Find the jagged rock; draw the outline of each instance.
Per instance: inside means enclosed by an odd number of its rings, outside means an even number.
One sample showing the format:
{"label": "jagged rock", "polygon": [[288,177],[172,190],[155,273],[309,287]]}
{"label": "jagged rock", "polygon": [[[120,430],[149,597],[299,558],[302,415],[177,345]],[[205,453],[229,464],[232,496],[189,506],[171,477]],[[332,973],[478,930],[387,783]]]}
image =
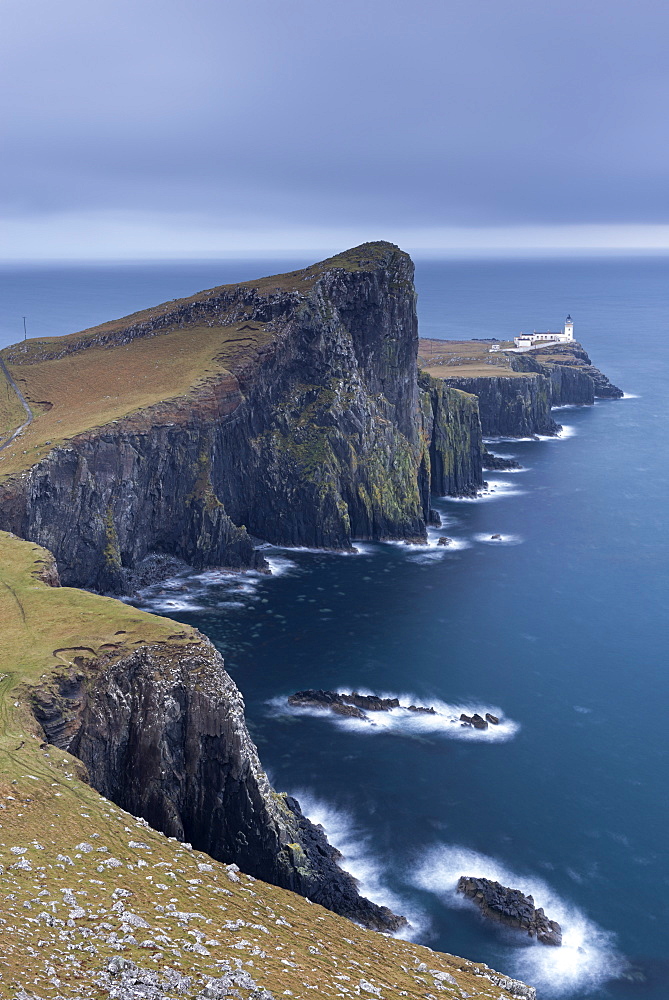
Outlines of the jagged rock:
{"label": "jagged rock", "polygon": [[490,536],[492,541],[493,540],[500,540],[502,539],[502,535],[498,533],[495,533]]}
{"label": "jagged rock", "polygon": [[499,718],[491,713],[486,713],[485,718],[488,723],[495,725],[499,725]]}
{"label": "jagged rock", "polygon": [[482,730],[488,728],[488,723],[482,716],[476,713],[471,717],[471,723],[474,728]]}
{"label": "jagged rock", "polygon": [[438,546],[448,546],[452,543],[453,539],[449,537],[445,536],[441,536],[438,540]]}
{"label": "jagged rock", "polygon": [[386,711],[396,708],[402,707],[409,711],[419,713],[436,714],[434,708],[414,705],[401,706],[398,698],[383,698],[373,695],[362,695],[355,692],[350,694],[311,689],[298,692],[288,697],[288,703],[293,706],[323,708],[329,709],[338,714],[368,720],[364,711]]}
{"label": "jagged rock", "polygon": [[532,895],[525,896],[522,892],[504,886],[497,882],[482,878],[463,876],[457,882],[457,891],[473,901],[479,908],[482,914],[487,918],[526,932],[531,937],[535,937],[540,943],[559,947],[562,943],[562,933],[559,923],[547,918],[542,908],[535,908]]}
{"label": "jagged rock", "polygon": [[482,468],[487,471],[495,471],[516,470],[521,468],[521,464],[514,459],[500,456],[492,453],[485,449],[482,458]]}

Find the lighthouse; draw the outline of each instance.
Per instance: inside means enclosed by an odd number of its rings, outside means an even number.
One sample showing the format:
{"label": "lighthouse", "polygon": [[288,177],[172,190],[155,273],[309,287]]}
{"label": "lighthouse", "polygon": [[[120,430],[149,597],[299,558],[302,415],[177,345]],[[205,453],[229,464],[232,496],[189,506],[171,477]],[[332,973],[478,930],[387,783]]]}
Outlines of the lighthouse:
{"label": "lighthouse", "polygon": [[573,341],[574,338],[573,333],[573,321],[570,315],[568,315],[565,322],[564,329],[564,339],[566,340]]}

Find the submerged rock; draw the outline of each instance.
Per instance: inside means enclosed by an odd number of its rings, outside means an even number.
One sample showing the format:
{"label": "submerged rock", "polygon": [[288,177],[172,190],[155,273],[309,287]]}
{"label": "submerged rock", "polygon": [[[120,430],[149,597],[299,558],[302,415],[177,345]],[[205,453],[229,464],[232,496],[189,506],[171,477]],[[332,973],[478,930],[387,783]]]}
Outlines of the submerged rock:
{"label": "submerged rock", "polygon": [[562,943],[562,931],[559,923],[548,918],[541,907],[536,909],[532,895],[525,896],[520,890],[512,889],[487,879],[463,876],[458,880],[457,891],[475,903],[486,918],[526,932],[531,937],[535,937],[540,943],[559,947]]}

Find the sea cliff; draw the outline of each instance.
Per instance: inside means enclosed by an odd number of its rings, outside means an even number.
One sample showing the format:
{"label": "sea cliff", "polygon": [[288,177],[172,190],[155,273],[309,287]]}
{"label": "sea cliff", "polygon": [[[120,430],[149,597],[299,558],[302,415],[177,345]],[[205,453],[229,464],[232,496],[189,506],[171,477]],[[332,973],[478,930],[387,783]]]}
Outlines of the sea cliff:
{"label": "sea cliff", "polygon": [[[421,538],[431,517],[430,494],[471,493],[481,485],[480,428],[475,399],[418,377],[418,342],[412,260],[391,244],[368,244],[297,273],[212,290],[84,333],[10,348],[4,356],[9,369],[34,400],[38,392],[50,408],[31,425],[27,461],[17,452],[0,464],[0,526],[48,547],[56,556],[64,583],[110,592],[127,592],[142,561],[156,553],[177,557],[194,566],[262,567],[253,539],[283,544],[349,549],[353,539]],[[85,370],[104,384],[120,364],[133,380],[142,373],[145,405],[123,412],[121,392],[113,420],[97,425],[95,407],[88,424],[59,441],[54,439],[72,419],[71,400],[58,398],[59,377]],[[188,353],[193,342],[204,360],[180,395],[163,384],[157,399],[148,390],[164,364],[165,347]]]}
{"label": "sea cliff", "polygon": [[[519,437],[558,434],[559,427],[550,410],[554,407],[569,405],[592,405],[596,398],[620,398],[624,393],[594,366],[582,346],[576,342],[552,345],[521,353],[501,349],[490,354],[488,342],[426,342],[421,345],[421,361],[432,376],[442,380],[447,385],[477,396],[482,430],[485,436]],[[438,344],[436,357],[433,349]]]}
{"label": "sea cliff", "polygon": [[[234,996],[252,1000],[341,992],[342,978],[352,984],[351,991],[417,997],[443,987],[447,996],[487,997],[493,984],[504,998],[534,997],[534,990],[483,966],[361,928],[360,923],[387,930],[399,923],[387,910],[357,896],[354,880],[340,869],[322,831],[303,817],[294,801],[271,790],[245,727],[242,699],[213,647],[196,630],[140,611],[114,599],[59,586],[56,565],[45,549],[0,531],[0,619],[3,625],[3,671],[0,677],[0,886],[3,891],[0,996],[5,1000],[75,1000],[98,997],[204,1000]],[[309,898],[260,880],[227,859],[231,856]],[[331,910],[354,916],[357,925]]]}

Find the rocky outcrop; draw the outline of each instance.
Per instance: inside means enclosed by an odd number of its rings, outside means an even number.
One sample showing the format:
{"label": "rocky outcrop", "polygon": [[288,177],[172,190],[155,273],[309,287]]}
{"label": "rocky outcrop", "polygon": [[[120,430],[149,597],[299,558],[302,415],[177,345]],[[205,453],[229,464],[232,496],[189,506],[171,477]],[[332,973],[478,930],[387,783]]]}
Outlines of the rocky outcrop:
{"label": "rocky outcrop", "polygon": [[309,689],[295,693],[288,698],[288,704],[293,706],[315,708],[329,709],[337,714],[367,720],[366,712],[388,711],[397,708],[401,708],[416,713],[436,714],[434,708],[414,705],[401,705],[398,698],[384,698],[374,695],[364,695],[354,692],[349,694],[330,691]]}
{"label": "rocky outcrop", "polygon": [[359,895],[355,879],[339,867],[340,854],[328,843],[323,830],[304,817],[296,800],[271,789],[245,725],[242,696],[225,670],[221,656],[203,636],[186,651],[172,647],[169,642],[142,646],[128,655],[81,661],[32,693],[33,711],[48,741],[77,756],[87,767],[90,783],[105,796],[168,835],[190,843],[218,860],[235,863],[245,872],[298,893],[360,923],[379,930],[395,930],[407,921]]}
{"label": "rocky outcrop", "polygon": [[478,402],[475,396],[448,386],[441,380],[421,371],[419,381],[423,403],[423,435],[428,449],[430,474],[429,491],[439,496],[452,495],[474,495],[483,486],[482,461],[484,452]]}
{"label": "rocky outcrop", "polygon": [[[581,345],[575,342],[570,344],[559,344],[518,354],[509,352],[504,355],[507,365],[516,375],[495,375],[475,377],[453,375],[443,380],[446,385],[477,395],[483,435],[521,437],[535,435],[556,435],[559,429],[550,412],[552,407],[566,405],[592,405],[596,398],[620,398],[624,393],[595,367]],[[496,468],[488,464],[484,468]]]}
{"label": "rocky outcrop", "polygon": [[431,518],[430,494],[471,493],[481,485],[480,430],[476,400],[427,378],[418,383],[415,299],[412,260],[390,243],[366,245],[293,275],[218,289],[46,345],[29,356],[19,344],[5,355],[14,364],[59,357],[96,347],[108,348],[175,330],[242,323],[239,331],[263,329],[263,346],[234,356],[227,372],[188,394],[70,439],[29,470],[0,485],[0,526],[48,547],[57,557],[63,583],[111,592],[127,592],[135,569],[153,553],[179,558],[194,566],[262,567],[250,536],[279,544],[348,549],[354,539],[421,538]]}
{"label": "rocky outcrop", "polygon": [[511,889],[489,879],[463,876],[458,880],[457,891],[475,903],[486,918],[526,932],[530,937],[535,937],[542,944],[557,946],[562,945],[562,932],[559,923],[547,918],[542,908],[535,908],[534,900],[531,895],[526,896],[518,890]]}
{"label": "rocky outcrop", "polygon": [[[530,353],[536,363],[548,371],[553,382],[553,405],[589,405],[597,398],[621,398],[624,394],[622,390],[610,382],[607,376],[594,366],[587,353],[579,343],[574,342],[534,350]],[[516,355],[515,370],[526,370],[516,366],[531,355]]]}
{"label": "rocky outcrop", "polygon": [[559,426],[550,414],[553,403],[552,382],[548,375],[540,373],[529,373],[525,375],[508,375],[472,377],[451,376],[444,380],[447,386],[460,389],[477,397],[482,430],[484,436],[526,437],[540,434],[554,436],[559,432]]}
{"label": "rocky outcrop", "polygon": [[514,459],[504,457],[491,453],[486,447],[482,457],[482,466],[485,471],[493,471],[516,470],[521,468],[520,463]]}

